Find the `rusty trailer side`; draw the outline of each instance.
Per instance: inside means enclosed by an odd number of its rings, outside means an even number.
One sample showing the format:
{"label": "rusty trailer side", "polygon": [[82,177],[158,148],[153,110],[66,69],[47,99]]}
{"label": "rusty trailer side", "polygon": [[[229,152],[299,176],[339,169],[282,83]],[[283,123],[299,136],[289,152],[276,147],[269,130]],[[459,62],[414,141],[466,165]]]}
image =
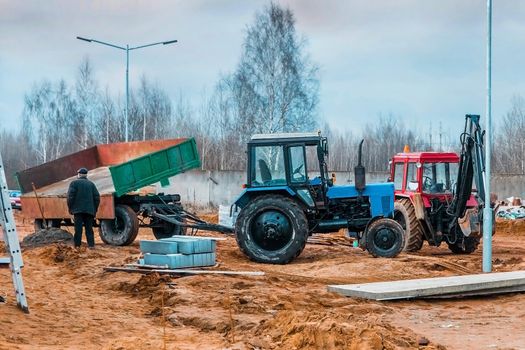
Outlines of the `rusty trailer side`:
{"label": "rusty trailer side", "polygon": [[[115,219],[115,199],[114,195],[115,190],[109,169],[109,167],[123,163],[135,158],[173,146],[177,145],[185,141],[185,138],[176,139],[144,141],[98,145],[82,151],[74,153],[41,165],[19,172],[17,178],[23,195],[21,197],[22,214],[26,217],[32,219],[62,219],[71,218],[67,206],[67,192],[70,182],[76,178],[77,171],[81,166],[89,169],[88,178],[95,183],[101,195],[101,202],[97,215],[97,219]],[[33,183],[37,189],[38,201],[32,188]]]}

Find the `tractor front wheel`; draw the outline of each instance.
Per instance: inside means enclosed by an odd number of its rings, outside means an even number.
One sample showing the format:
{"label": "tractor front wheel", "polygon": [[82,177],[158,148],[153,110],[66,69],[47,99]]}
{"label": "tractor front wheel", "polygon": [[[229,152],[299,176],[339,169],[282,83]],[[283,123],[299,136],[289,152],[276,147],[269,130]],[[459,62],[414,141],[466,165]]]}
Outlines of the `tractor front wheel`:
{"label": "tractor front wheel", "polygon": [[302,208],[293,199],[278,195],[263,195],[251,201],[239,213],[236,223],[236,240],[241,251],[252,260],[260,263],[283,264],[288,263],[297,257],[305,247],[308,235],[308,224]]}
{"label": "tractor front wheel", "polygon": [[385,218],[381,218],[372,222],[367,229],[366,234],[366,247],[369,253],[375,257],[379,257],[392,258],[398,255],[405,248],[405,237],[403,229],[399,223],[391,219]]}

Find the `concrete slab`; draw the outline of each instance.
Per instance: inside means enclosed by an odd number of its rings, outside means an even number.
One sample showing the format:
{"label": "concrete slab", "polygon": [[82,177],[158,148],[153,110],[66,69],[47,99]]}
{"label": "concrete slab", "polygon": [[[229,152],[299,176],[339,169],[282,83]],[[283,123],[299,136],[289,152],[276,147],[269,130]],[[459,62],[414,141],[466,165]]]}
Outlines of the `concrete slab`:
{"label": "concrete slab", "polygon": [[507,272],[445,277],[406,280],[387,282],[381,282],[361,284],[339,285],[329,285],[328,290],[347,296],[378,300],[409,299],[423,297],[434,297],[445,296],[454,297],[460,295],[483,295],[485,290],[488,294],[493,294],[496,292],[507,292],[520,291],[525,285],[525,271]]}

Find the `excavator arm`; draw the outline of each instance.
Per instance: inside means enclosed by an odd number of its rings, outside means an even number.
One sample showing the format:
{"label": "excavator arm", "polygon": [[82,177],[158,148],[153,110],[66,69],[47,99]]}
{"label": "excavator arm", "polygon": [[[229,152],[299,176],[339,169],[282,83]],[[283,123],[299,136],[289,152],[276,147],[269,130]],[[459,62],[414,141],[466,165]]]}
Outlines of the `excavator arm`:
{"label": "excavator arm", "polygon": [[457,224],[459,220],[465,216],[467,209],[467,202],[472,194],[472,185],[474,181],[477,191],[475,194],[478,205],[477,216],[478,214],[478,222],[482,223],[482,209],[485,205],[485,162],[483,150],[484,150],[484,131],[479,124],[480,116],[467,114],[465,117],[465,124],[464,131],[461,135],[461,150],[458,174],[455,190],[451,204],[447,210],[447,214],[453,218],[449,223],[450,230]]}

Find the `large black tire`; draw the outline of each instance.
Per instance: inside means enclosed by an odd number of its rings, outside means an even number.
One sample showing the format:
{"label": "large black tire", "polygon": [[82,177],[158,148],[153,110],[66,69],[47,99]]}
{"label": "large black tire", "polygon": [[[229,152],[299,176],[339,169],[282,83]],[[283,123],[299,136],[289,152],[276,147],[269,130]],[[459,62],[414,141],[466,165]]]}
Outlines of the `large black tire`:
{"label": "large black tire", "polygon": [[117,205],[115,208],[115,219],[104,220],[100,220],[99,234],[103,242],[110,245],[123,246],[131,244],[134,241],[138,234],[139,224],[137,216],[133,209],[126,205]]}
{"label": "large black tire", "polygon": [[369,253],[375,257],[380,257],[391,258],[395,257],[402,252],[405,246],[405,237],[403,229],[399,223],[391,219],[385,218],[374,220],[368,227],[366,233],[366,246]]}
{"label": "large black tire", "polygon": [[463,237],[462,239],[458,239],[454,244],[447,243],[450,250],[455,254],[470,254],[474,252],[477,248],[480,242],[480,238],[478,237],[472,237],[468,236],[470,237]]}
{"label": "large black tire", "polygon": [[162,226],[152,227],[152,231],[154,235],[157,240],[171,237],[175,235],[186,235],[186,231],[187,227],[182,227],[182,226],[166,222],[164,222]]}
{"label": "large black tire", "polygon": [[394,202],[394,220],[400,224],[404,230],[405,234],[405,246],[404,251],[413,252],[420,250],[422,248],[424,239],[423,227],[420,221],[415,214],[415,209],[410,199],[406,198],[402,198]]}
{"label": "large black tire", "polygon": [[239,213],[236,223],[236,240],[241,251],[252,260],[260,263],[281,264],[287,264],[300,255],[306,244],[308,233],[308,223],[303,209],[293,199],[278,195],[263,195],[249,202]]}
{"label": "large black tire", "polygon": [[48,219],[46,220],[47,226],[44,224],[44,220],[42,219],[35,219],[34,222],[34,226],[35,232],[36,232],[42,229],[49,228],[60,228],[61,226],[61,221],[63,220],[57,219]]}

